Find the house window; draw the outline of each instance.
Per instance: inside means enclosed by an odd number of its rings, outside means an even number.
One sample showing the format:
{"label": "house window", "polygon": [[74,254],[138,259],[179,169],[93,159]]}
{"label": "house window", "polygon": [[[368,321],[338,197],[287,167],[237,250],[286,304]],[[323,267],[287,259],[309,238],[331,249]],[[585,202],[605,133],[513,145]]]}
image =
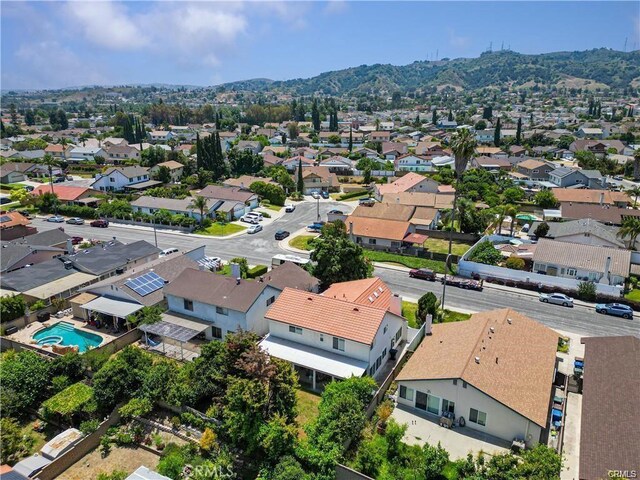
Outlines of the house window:
{"label": "house window", "polygon": [[228,315],[228,309],[223,307],[217,306],[216,307],[216,313],[222,315]]}
{"label": "house window", "polygon": [[376,239],[370,238],[369,240],[368,238],[368,243],[372,245],[375,245],[376,243]]}
{"label": "house window", "polygon": [[385,348],[382,353],[381,357],[384,359],[386,357],[387,353],[387,349]]}
{"label": "house window", "polygon": [[323,342],[324,342],[324,336],[321,332],[320,337],[320,341]]}
{"label": "house window", "polygon": [[400,393],[399,391],[400,398],[402,398],[409,401],[413,401],[414,397],[414,390],[405,386],[400,386]]}
{"label": "house window", "polygon": [[115,178],[111,177],[109,178],[110,182],[115,182]]}
{"label": "house window", "polygon": [[442,399],[442,412],[445,413],[455,413],[455,402],[446,399]]}
{"label": "house window", "polygon": [[467,388],[467,382],[465,381],[463,381],[463,388]]}
{"label": "house window", "polygon": [[395,340],[397,341],[401,338],[402,332],[402,327],[400,327],[397,332],[395,336]]}
{"label": "house window", "polygon": [[268,299],[267,298],[266,305],[267,306],[269,306],[275,302],[275,296],[273,296]]}
{"label": "house window", "polygon": [[385,325],[383,330],[383,334],[386,334],[388,330],[388,325]]}
{"label": "house window", "polygon": [[289,332],[292,333],[301,335],[302,333],[302,328],[290,325],[289,328]]}
{"label": "house window", "polygon": [[193,311],[193,302],[192,300],[184,299],[183,301],[184,305],[183,305],[185,310],[192,311]]}
{"label": "house window", "polygon": [[427,411],[431,413],[436,415],[440,413],[440,398],[432,395],[427,395]]}
{"label": "house window", "polygon": [[456,386],[457,386],[457,379],[453,379],[453,385]]}
{"label": "house window", "polygon": [[333,337],[333,349],[335,349],[341,351],[345,351],[345,340],[337,337]]}
{"label": "house window", "polygon": [[477,424],[482,426],[486,426],[486,413],[484,412],[479,411],[475,409],[471,408],[470,410],[469,417],[469,421]]}
{"label": "house window", "polygon": [[571,268],[568,268],[567,271],[567,275],[570,276],[575,276],[576,274],[576,270]]}
{"label": "house window", "polygon": [[218,339],[222,339],[222,329],[218,327],[213,326],[212,329],[212,337]]}

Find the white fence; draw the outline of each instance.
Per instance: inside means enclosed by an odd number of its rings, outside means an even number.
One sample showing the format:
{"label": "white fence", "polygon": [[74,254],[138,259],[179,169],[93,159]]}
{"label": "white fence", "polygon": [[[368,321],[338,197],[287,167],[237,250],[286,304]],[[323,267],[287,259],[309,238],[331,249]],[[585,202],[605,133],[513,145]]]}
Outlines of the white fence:
{"label": "white fence", "polygon": [[[371,170],[371,175],[375,177],[392,177],[396,174],[394,170]],[[356,176],[362,176],[364,175],[364,171],[356,170],[358,169],[353,169],[353,175]]]}

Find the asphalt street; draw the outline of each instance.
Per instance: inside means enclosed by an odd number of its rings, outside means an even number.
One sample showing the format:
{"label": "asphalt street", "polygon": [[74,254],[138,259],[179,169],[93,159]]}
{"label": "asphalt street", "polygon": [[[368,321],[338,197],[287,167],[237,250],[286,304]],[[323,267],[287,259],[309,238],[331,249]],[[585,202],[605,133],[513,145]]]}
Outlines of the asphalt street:
{"label": "asphalt street", "polygon": [[[587,336],[628,335],[640,336],[640,313],[632,320],[628,320],[596,314],[594,309],[581,306],[569,308],[541,303],[535,296],[493,288],[486,285],[482,292],[464,290],[449,286],[446,293],[446,307],[473,312],[505,307],[510,307],[556,329]],[[253,235],[243,234],[234,238],[222,239],[211,237],[203,238],[185,234],[157,230],[157,244],[159,248],[177,247],[181,250],[188,250],[205,245],[206,255],[220,257],[225,260],[240,256],[247,258],[250,264],[270,264],[272,257],[279,253],[288,253],[281,249],[274,237],[275,231],[282,229],[294,232],[314,222],[317,217],[317,202],[299,203],[294,212],[285,214],[271,223],[265,225],[263,231]],[[81,226],[49,223],[42,219],[34,219],[33,223],[40,231],[60,227],[71,235],[104,240],[115,238],[125,243],[141,240],[155,243],[154,233],[149,229],[130,226],[110,225],[108,229],[93,228],[86,224]],[[416,299],[431,290],[440,298],[443,286],[438,282],[431,282],[410,278],[406,271],[377,267],[375,273],[385,281],[394,292],[406,298]],[[319,203],[320,218],[326,219],[326,213],[331,209],[350,210],[343,204],[326,200]]]}

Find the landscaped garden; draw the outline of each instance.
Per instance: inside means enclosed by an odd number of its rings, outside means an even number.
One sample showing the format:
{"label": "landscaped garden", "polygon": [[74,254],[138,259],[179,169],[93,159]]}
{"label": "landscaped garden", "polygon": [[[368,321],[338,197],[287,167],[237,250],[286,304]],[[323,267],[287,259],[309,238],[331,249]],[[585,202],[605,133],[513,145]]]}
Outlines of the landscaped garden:
{"label": "landscaped garden", "polygon": [[313,250],[313,240],[318,237],[315,235],[300,235],[293,238],[289,241],[289,246],[300,250],[304,250],[309,251]]}
{"label": "landscaped garden", "polygon": [[410,268],[428,268],[437,273],[445,273],[445,263],[446,262],[411,256],[406,256],[388,252],[369,250],[365,249],[364,254],[366,258],[373,262],[377,262],[386,263],[404,266]]}
{"label": "landscaped garden", "polygon": [[195,229],[194,233],[196,234],[212,236],[226,236],[244,231],[247,227],[233,223],[223,223],[215,222],[210,225],[204,228]]}

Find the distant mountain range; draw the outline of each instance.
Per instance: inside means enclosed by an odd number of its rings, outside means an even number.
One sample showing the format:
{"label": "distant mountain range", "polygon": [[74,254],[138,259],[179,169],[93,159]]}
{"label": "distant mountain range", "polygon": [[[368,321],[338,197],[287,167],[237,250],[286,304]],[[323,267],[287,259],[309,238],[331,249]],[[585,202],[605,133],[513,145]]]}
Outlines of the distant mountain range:
{"label": "distant mountain range", "polygon": [[491,86],[532,86],[536,83],[546,85],[555,84],[578,88],[625,88],[635,80],[640,80],[640,51],[626,53],[607,49],[597,49],[581,52],[564,52],[530,55],[507,51],[487,52],[476,58],[444,59],[440,61],[417,61],[409,65],[397,66],[386,64],[365,65],[336,71],[326,72],[312,78],[277,81],[257,79],[221,84],[225,89],[251,91],[280,91],[300,95],[319,93],[334,95],[351,95],[399,91],[406,92],[428,87],[450,86],[457,89],[474,89]]}

